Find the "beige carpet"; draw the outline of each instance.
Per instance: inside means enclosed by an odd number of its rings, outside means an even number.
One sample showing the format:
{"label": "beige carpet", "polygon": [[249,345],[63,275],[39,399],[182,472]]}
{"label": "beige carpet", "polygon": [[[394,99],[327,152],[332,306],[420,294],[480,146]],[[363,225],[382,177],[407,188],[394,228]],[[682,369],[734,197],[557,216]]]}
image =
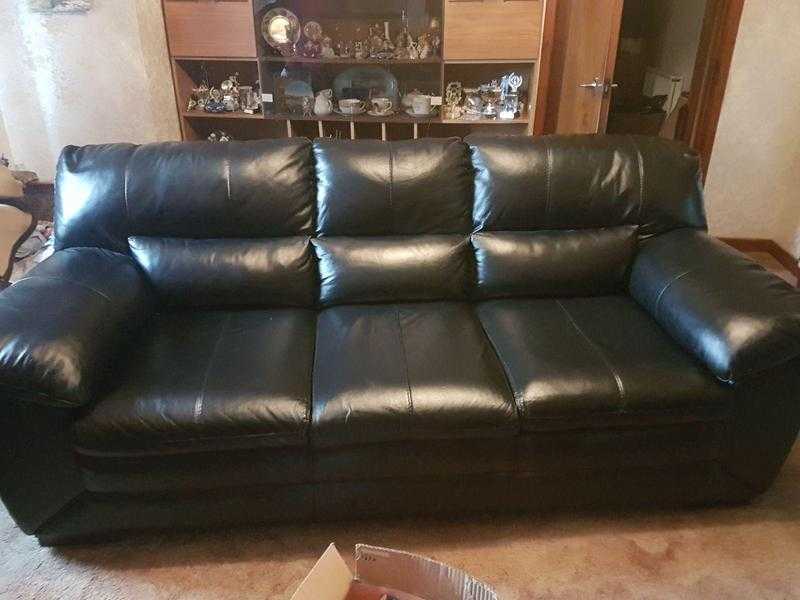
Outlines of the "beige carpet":
{"label": "beige carpet", "polygon": [[774,487],[755,503],[743,507],[632,514],[573,514],[489,517],[453,522],[411,520],[305,526],[291,525],[202,534],[159,534],[108,545],[40,549],[35,540],[19,533],[4,510],[0,514],[0,599],[104,599],[108,598],[163,599],[287,599],[330,541],[335,541],[344,555],[350,554],[356,541],[385,545],[425,554],[464,569],[495,586],[503,600],[595,598],[703,598],[800,598],[800,448],[798,444]]}

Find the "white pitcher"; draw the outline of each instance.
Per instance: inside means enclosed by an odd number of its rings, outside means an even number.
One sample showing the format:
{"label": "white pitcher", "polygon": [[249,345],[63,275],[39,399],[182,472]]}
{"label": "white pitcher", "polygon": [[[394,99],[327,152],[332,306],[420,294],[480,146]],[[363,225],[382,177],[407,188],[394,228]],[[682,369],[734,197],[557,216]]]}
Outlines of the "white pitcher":
{"label": "white pitcher", "polygon": [[332,113],[333,109],[332,92],[331,88],[330,89],[322,90],[316,95],[314,107],[314,113],[318,116],[326,116]]}

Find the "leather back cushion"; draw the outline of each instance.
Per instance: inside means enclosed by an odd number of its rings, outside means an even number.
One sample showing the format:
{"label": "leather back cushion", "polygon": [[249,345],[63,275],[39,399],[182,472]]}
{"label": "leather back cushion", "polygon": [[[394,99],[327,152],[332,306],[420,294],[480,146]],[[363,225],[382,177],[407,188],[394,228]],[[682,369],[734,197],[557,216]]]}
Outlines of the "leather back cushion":
{"label": "leather back cushion", "polygon": [[323,305],[383,302],[465,299],[472,278],[471,255],[467,237],[463,235],[425,235],[419,236],[348,237],[318,238],[313,240],[319,262],[321,282],[320,298]]}
{"label": "leather back cushion", "polygon": [[471,228],[472,196],[472,171],[467,145],[453,138],[390,142],[371,140],[348,141],[318,140],[314,142],[318,188],[317,202],[318,216],[317,232],[322,236],[364,236],[468,233]]}
{"label": "leather back cushion", "polygon": [[533,232],[478,232],[472,236],[477,266],[477,283],[475,294],[480,299],[520,296],[580,296],[616,293],[622,288],[637,245],[635,226],[620,226],[611,228],[576,230],[549,230]]}
{"label": "leather back cushion", "polygon": [[658,138],[638,136],[581,136],[469,138],[475,175],[475,197],[472,224],[477,231],[597,228],[638,224],[640,237],[647,237],[681,227],[705,228],[706,224],[703,206],[698,155],[684,145]]}
{"label": "leather back cushion", "polygon": [[309,236],[294,236],[274,239],[221,239],[199,240],[180,238],[132,237],[129,241],[132,253],[148,276],[161,300],[168,306],[224,307],[243,306],[292,306],[309,307],[315,305],[317,297],[317,270]]}
{"label": "leather back cushion", "polygon": [[88,146],[82,148],[66,147],[61,157],[56,182],[56,248],[95,246],[133,253],[163,299],[170,305],[238,306],[313,305],[316,301],[317,274],[309,239],[315,228],[315,182],[311,142],[301,139],[212,144],[208,143]]}

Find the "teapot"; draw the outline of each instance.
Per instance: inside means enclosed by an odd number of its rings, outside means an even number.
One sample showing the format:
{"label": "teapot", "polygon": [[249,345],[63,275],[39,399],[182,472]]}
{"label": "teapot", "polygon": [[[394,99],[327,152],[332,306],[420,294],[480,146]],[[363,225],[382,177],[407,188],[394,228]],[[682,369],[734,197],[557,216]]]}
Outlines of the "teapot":
{"label": "teapot", "polygon": [[321,90],[316,96],[314,106],[314,113],[318,116],[325,116],[330,115],[333,111],[333,103],[332,99],[333,93],[331,89],[327,89],[325,90]]}

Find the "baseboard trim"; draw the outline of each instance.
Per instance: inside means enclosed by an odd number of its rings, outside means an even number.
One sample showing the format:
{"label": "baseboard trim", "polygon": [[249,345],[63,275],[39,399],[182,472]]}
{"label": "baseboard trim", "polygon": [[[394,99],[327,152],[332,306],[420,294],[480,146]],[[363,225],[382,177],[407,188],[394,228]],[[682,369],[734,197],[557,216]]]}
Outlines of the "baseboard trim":
{"label": "baseboard trim", "polygon": [[734,248],[742,252],[761,252],[768,253],[774,258],[796,278],[797,282],[797,287],[800,288],[800,262],[773,240],[760,238],[735,238],[721,237],[719,239]]}

